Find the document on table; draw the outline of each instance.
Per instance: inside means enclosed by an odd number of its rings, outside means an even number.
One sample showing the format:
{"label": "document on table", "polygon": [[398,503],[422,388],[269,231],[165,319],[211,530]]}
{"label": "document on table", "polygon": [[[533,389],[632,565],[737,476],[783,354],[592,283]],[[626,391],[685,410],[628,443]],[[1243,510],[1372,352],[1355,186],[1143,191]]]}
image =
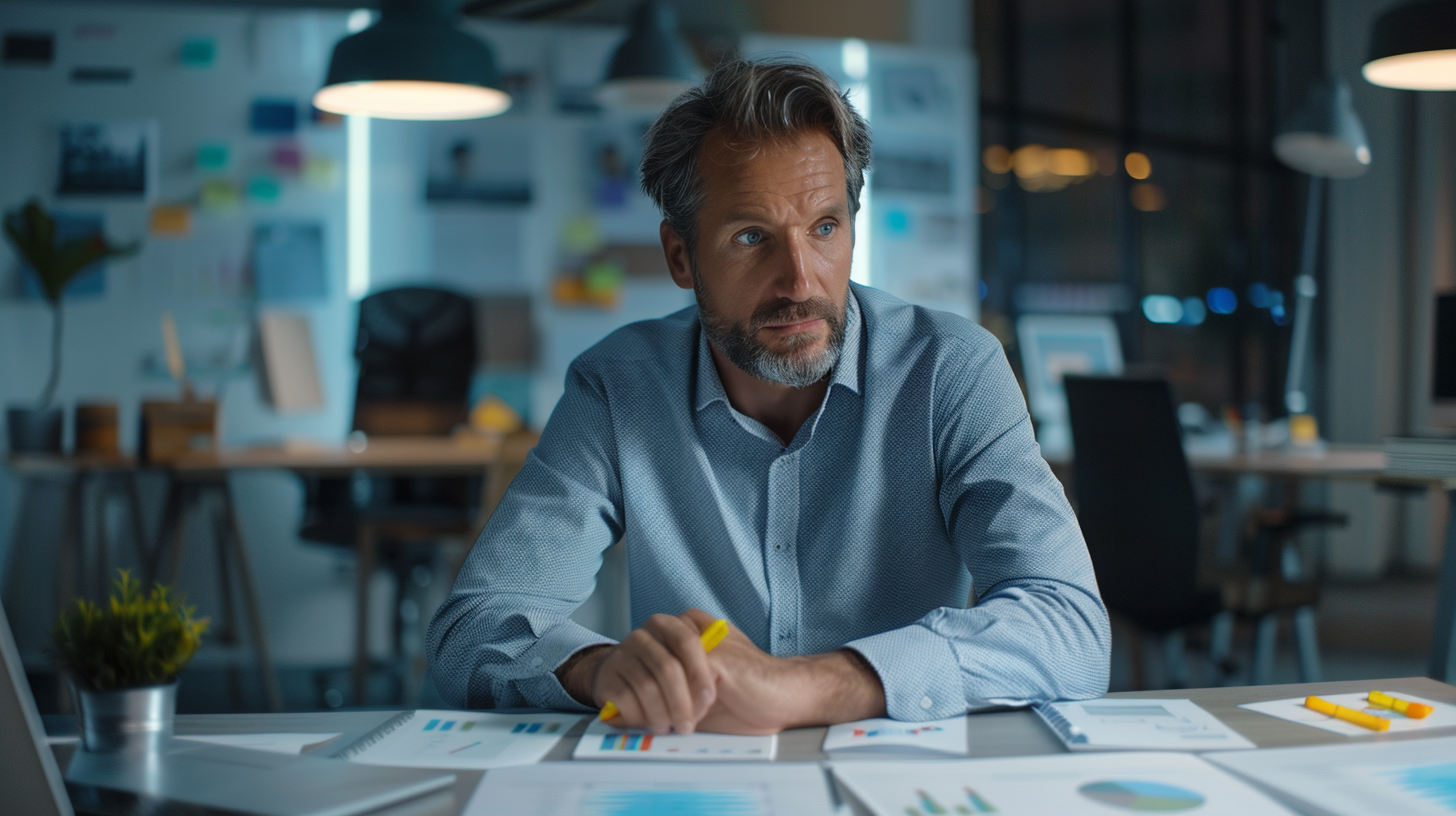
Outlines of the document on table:
{"label": "document on table", "polygon": [[1402,700],[1429,705],[1435,710],[1425,718],[1414,719],[1389,709],[1369,707],[1365,692],[1343,694],[1319,695],[1321,699],[1337,705],[1391,720],[1388,731],[1378,732],[1305,707],[1305,697],[1245,704],[1239,707],[1289,721],[1312,726],[1348,736],[1366,736],[1378,733],[1389,733],[1447,727],[1456,727],[1456,706],[1397,692],[1392,694]]}
{"label": "document on table", "polygon": [[1106,816],[1114,812],[1195,813],[1199,816],[1288,816],[1288,811],[1251,787],[1193,755],[1179,753],[1131,752],[1111,754],[1067,754],[1047,756],[917,763],[895,762],[833,762],[831,770],[846,792],[877,816],[931,816],[935,814],[999,814],[1003,816],[1032,816],[1085,814]]}
{"label": "document on table", "polygon": [[582,715],[549,713],[529,714],[498,714],[475,711],[420,710],[401,713],[338,753],[338,757],[366,764],[403,767],[421,767],[441,769],[488,769],[539,762],[571,727],[581,720]]}
{"label": "document on table", "polygon": [[870,719],[834,725],[829,728],[823,743],[823,751],[837,758],[852,758],[860,756],[925,755],[965,755],[968,749],[966,716],[959,716],[930,722],[905,722],[887,719]]}
{"label": "document on table", "polygon": [[1186,699],[1152,699],[1104,698],[1086,701],[1037,705],[1035,710],[1071,751],[1124,750],[1175,750],[1198,751],[1238,749],[1254,749],[1255,745],[1196,704]]}
{"label": "document on table", "polygon": [[654,735],[649,731],[637,729],[620,729],[595,718],[578,743],[572,757],[577,760],[772,761],[776,754],[778,735],[755,736],[706,733]]}
{"label": "document on table", "polygon": [[1365,816],[1369,814],[1401,814],[1405,816],[1431,816],[1456,814],[1456,737],[1378,741],[1300,748],[1270,749],[1209,755],[1208,760],[1337,816]]}
{"label": "document on table", "polygon": [[700,764],[690,768],[668,763],[610,765],[603,763],[544,763],[536,765],[489,771],[463,810],[463,816],[557,816],[564,813],[585,816],[644,816],[648,814],[678,814],[690,816],[829,816],[833,813],[827,778],[816,763],[775,763],[751,766],[740,764]]}
{"label": "document on table", "polygon": [[284,754],[301,754],[304,749],[328,742],[338,737],[340,733],[241,733],[239,734],[207,735],[177,735],[178,739],[197,741],[226,746],[246,748]]}

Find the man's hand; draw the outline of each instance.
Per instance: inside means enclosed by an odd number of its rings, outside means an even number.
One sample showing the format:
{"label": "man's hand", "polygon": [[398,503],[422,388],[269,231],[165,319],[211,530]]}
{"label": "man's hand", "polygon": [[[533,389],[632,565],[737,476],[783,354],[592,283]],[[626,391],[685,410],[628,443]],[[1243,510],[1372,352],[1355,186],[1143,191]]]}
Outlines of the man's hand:
{"label": "man's hand", "polygon": [[622,711],[612,722],[623,727],[647,727],[658,733],[704,731],[746,734],[772,734],[790,728],[885,716],[884,694],[877,674],[859,655],[846,650],[804,657],[778,658],[765,653],[735,627],[710,655],[703,650],[699,636],[715,619],[703,610],[691,609],[679,616],[656,615],[615,647],[602,646],[581,651],[556,671],[565,689],[580,702],[600,708],[609,699]]}
{"label": "man's hand", "polygon": [[707,619],[700,627],[688,616],[653,615],[642,627],[633,631],[616,647],[582,651],[556,671],[567,691],[579,701],[600,709],[609,699],[621,712],[612,722],[621,726],[646,727],[661,735],[673,729],[680,733],[692,733],[715,700],[715,677],[700,639],[701,631],[715,619],[700,610],[689,610]]}

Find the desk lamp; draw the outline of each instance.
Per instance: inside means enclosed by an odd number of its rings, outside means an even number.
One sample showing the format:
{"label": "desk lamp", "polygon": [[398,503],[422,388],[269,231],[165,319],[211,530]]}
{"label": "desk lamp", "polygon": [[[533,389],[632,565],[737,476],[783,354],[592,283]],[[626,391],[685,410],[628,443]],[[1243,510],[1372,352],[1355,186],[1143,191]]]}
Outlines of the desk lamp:
{"label": "desk lamp", "polygon": [[679,35],[677,15],[672,8],[656,0],[646,0],[634,8],[629,34],[614,52],[604,81],[593,94],[595,100],[604,107],[623,109],[662,109],[675,97],[694,86],[699,79],[697,63]]}
{"label": "desk lamp", "polygon": [[1362,69],[1363,76],[1372,84],[1390,88],[1413,90],[1456,90],[1456,4],[1446,0],[1422,0],[1401,5],[1384,12],[1377,20],[1372,29],[1368,58]]}
{"label": "desk lamp", "polygon": [[1314,82],[1300,106],[1280,130],[1273,143],[1274,153],[1286,166],[1309,175],[1305,224],[1299,272],[1294,285],[1296,299],[1290,352],[1285,389],[1285,407],[1292,416],[1308,412],[1308,399],[1303,387],[1303,375],[1312,320],[1312,302],[1317,293],[1315,270],[1325,178],[1352,178],[1363,174],[1370,167],[1371,153],[1364,129],[1353,108],[1350,89],[1341,78],[1330,76]]}
{"label": "desk lamp", "polygon": [[313,97],[314,106],[338,114],[408,120],[454,120],[490,117],[509,109],[512,97],[503,90],[492,52],[486,44],[453,26],[456,0],[383,0],[379,20],[369,28],[340,40],[334,47],[325,84]]}

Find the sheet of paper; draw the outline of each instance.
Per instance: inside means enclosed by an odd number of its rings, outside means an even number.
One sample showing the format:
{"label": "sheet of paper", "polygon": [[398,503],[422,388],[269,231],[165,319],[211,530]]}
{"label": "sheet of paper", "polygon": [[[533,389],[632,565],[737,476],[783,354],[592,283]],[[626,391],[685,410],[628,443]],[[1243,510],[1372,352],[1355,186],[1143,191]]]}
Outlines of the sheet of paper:
{"label": "sheet of paper", "polygon": [[410,719],[363,750],[347,755],[352,761],[376,765],[446,769],[488,769],[538,763],[582,716],[577,714],[496,714],[472,711],[420,710]]}
{"label": "sheet of paper", "polygon": [[462,816],[557,816],[564,813],[585,816],[649,816],[654,814],[687,816],[828,816],[833,813],[827,780],[821,768],[815,763],[774,763],[762,765],[708,764],[694,766],[689,772],[679,765],[664,763],[610,765],[603,763],[546,763],[489,772],[467,804]]}
{"label": "sheet of paper", "polygon": [[878,718],[840,724],[830,727],[823,743],[824,752],[836,756],[854,756],[888,754],[928,754],[965,755],[968,747],[965,715],[941,720],[925,722],[905,722]]}
{"label": "sheet of paper", "polygon": [[649,731],[634,729],[620,729],[595,718],[578,743],[572,757],[577,760],[770,761],[776,756],[777,735],[753,736],[706,733],[654,735]]}
{"label": "sheet of paper", "polygon": [[847,791],[878,816],[919,816],[994,813],[1004,816],[1030,816],[1090,814],[1105,816],[1115,812],[1155,811],[1165,813],[1189,812],[1202,816],[1286,816],[1288,811],[1249,786],[1192,755],[1176,753],[1131,752],[1112,754],[1071,754],[1015,758],[922,763],[888,762],[834,762],[830,767]]}
{"label": "sheet of paper", "polygon": [[246,734],[200,735],[178,735],[179,739],[286,754],[301,754],[304,749],[328,742],[338,737],[339,733],[252,733]]}
{"label": "sheet of paper", "polygon": [[[1390,727],[1385,733],[1447,727],[1456,727],[1456,706],[1402,693],[1386,691],[1399,699],[1431,705],[1435,710],[1424,719],[1413,719],[1392,710],[1369,707],[1365,692],[1319,696],[1337,705],[1375,715],[1392,721]],[[1304,707],[1305,697],[1287,699],[1245,704],[1239,707],[1278,718],[1311,726],[1347,736],[1370,736],[1379,732]]]}
{"label": "sheet of paper", "polygon": [[1353,743],[1315,747],[1276,749],[1210,755],[1208,760],[1338,816],[1364,816],[1368,814],[1401,814],[1405,816],[1433,816],[1456,813],[1456,737]]}
{"label": "sheet of paper", "polygon": [[1072,750],[1176,750],[1199,751],[1241,749],[1254,749],[1255,745],[1190,700],[1184,699],[1104,699],[1049,704],[1057,717],[1039,708],[1040,713]]}

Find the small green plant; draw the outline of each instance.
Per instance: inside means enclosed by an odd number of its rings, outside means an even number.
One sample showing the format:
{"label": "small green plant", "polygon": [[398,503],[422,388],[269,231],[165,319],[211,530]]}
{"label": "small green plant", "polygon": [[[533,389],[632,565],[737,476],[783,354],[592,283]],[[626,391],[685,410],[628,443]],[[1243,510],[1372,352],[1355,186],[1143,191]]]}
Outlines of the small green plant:
{"label": "small green plant", "polygon": [[96,262],[112,257],[125,257],[136,253],[141,245],[136,242],[123,246],[111,245],[100,232],[68,240],[59,240],[55,218],[44,209],[38,199],[31,199],[19,210],[6,213],[4,217],[4,231],[18,255],[28,263],[36,274],[45,297],[53,312],[51,349],[52,359],[51,371],[40,400],[39,408],[49,408],[54,398],[61,372],[62,296],[68,284],[82,271]]}
{"label": "small green plant", "polygon": [[52,635],[62,669],[78,683],[92,690],[103,691],[169,683],[175,680],[194,654],[210,621],[206,618],[194,618],[195,608],[184,605],[181,598],[159,583],[147,594],[127,570],[121,570],[115,583],[117,592],[110,597],[107,609],[84,599],[77,599],[61,615]]}

